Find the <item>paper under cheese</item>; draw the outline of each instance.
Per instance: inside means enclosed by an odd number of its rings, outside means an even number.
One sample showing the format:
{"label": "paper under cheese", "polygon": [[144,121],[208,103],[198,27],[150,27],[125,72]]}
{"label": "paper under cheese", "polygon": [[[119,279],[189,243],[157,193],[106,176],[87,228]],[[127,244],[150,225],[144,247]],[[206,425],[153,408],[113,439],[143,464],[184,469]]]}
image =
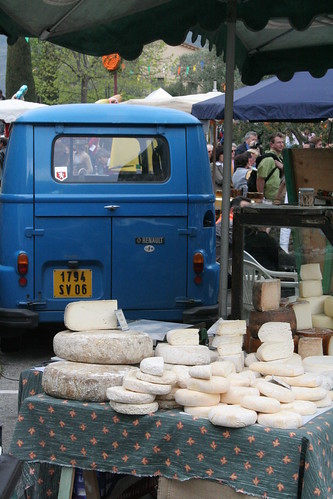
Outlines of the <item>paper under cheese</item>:
{"label": "paper under cheese", "polygon": [[305,264],[301,265],[300,272],[300,278],[302,281],[311,280],[322,280],[322,275],[319,263],[312,263],[308,264]]}
{"label": "paper under cheese", "polygon": [[153,353],[153,341],[148,334],[143,333],[131,330],[124,332],[116,330],[103,331],[103,330],[95,331],[83,331],[77,332],[63,331],[56,334],[53,339],[53,349],[56,356],[70,361],[77,362],[112,365],[117,364],[136,364],[146,357],[151,357]]}
{"label": "paper under cheese", "polygon": [[302,424],[302,416],[296,412],[288,411],[280,410],[282,411],[272,414],[259,413],[258,415],[257,422],[261,425],[268,427],[284,429],[294,429],[299,428]]}
{"label": "paper under cheese", "polygon": [[238,406],[217,406],[212,408],[208,415],[208,419],[212,424],[226,427],[239,428],[255,424],[257,419],[257,412]]}
{"label": "paper under cheese", "polygon": [[292,332],[289,323],[285,322],[265,322],[260,328],[258,332],[258,337],[261,342],[281,342],[283,343],[287,341],[292,339]]}
{"label": "paper under cheese", "polygon": [[253,306],[255,310],[262,311],[276,310],[279,308],[281,296],[281,283],[279,279],[266,279],[261,281],[259,280],[253,282],[253,291],[252,296]]}
{"label": "paper under cheese", "polygon": [[329,316],[329,317],[333,318],[333,296],[327,296],[324,302],[324,311],[325,315]]}
{"label": "paper under cheese", "polygon": [[244,320],[224,320],[220,322],[219,322],[216,330],[216,334],[219,335],[228,335],[232,336],[237,335],[245,335],[246,333],[246,321]]}
{"label": "paper under cheese", "polygon": [[211,379],[207,380],[196,378],[190,377],[187,382],[187,389],[192,390],[199,391],[205,393],[213,393],[218,394],[223,393],[227,391],[230,385],[229,381],[226,378],[218,376],[212,376]]}
{"label": "paper under cheese", "polygon": [[259,361],[272,361],[280,359],[286,359],[290,358],[293,353],[294,349],[294,344],[292,340],[287,340],[284,342],[265,342],[261,344],[257,350],[256,355]]}
{"label": "paper under cheese", "polygon": [[214,406],[220,402],[220,395],[218,394],[204,393],[197,391],[186,389],[178,389],[175,394],[175,398],[176,402],[182,406]]}
{"label": "paper under cheese", "polygon": [[118,308],[117,300],[92,300],[90,301],[78,301],[72,302],[66,305],[64,313],[64,323],[67,328],[72,331],[105,330],[113,329],[117,327],[117,318],[114,311]]}
{"label": "paper under cheese", "polygon": [[300,296],[304,298],[308,297],[319,296],[323,295],[322,281],[320,280],[307,280],[305,281],[301,281],[299,284],[299,290]]}
{"label": "paper under cheese", "polygon": [[209,348],[203,345],[194,346],[190,345],[173,346],[166,343],[158,343],[155,350],[155,355],[163,357],[165,363],[184,365],[202,365],[210,363],[210,359]]}
{"label": "paper under cheese", "polygon": [[316,314],[312,315],[312,323],[313,327],[333,329],[333,318],[328,316],[324,314]]}
{"label": "paper under cheese", "polygon": [[156,357],[150,357],[143,359],[140,363],[140,369],[143,373],[151,375],[160,376],[162,376],[164,371],[164,360],[162,357],[158,357],[154,356]]}
{"label": "paper under cheese", "polygon": [[199,345],[199,329],[181,328],[179,329],[175,329],[168,331],[167,336],[167,342],[171,345],[175,346],[186,345],[190,345],[194,346]]}
{"label": "paper under cheese", "polygon": [[307,298],[305,302],[305,298],[301,301],[296,302],[291,305],[295,313],[296,319],[297,330],[307,329],[312,328],[312,314],[310,302],[309,303],[310,298]]}

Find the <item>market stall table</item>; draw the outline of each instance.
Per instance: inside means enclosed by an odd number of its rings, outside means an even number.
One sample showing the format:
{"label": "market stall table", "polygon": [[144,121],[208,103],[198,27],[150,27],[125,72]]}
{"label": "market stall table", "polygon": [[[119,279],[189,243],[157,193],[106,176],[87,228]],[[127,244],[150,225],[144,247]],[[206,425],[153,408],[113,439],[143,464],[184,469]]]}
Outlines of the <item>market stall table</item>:
{"label": "market stall table", "polygon": [[10,452],[25,462],[23,480],[17,490],[18,498],[23,491],[23,483],[33,486],[30,497],[46,498],[59,481],[61,467],[71,467],[140,476],[162,476],[183,481],[194,477],[223,482],[240,491],[255,496],[288,498],[321,496],[330,498],[333,473],[331,461],[333,445],[333,410],[329,410],[313,419],[298,430],[283,430],[266,428],[257,425],[236,429],[214,426],[206,419],[192,417],[176,410],[162,411],[145,416],[127,416],[118,414],[112,410],[108,403],[87,403],[53,398],[40,392],[42,372],[33,370],[22,371],[20,383],[20,409],[12,440]]}

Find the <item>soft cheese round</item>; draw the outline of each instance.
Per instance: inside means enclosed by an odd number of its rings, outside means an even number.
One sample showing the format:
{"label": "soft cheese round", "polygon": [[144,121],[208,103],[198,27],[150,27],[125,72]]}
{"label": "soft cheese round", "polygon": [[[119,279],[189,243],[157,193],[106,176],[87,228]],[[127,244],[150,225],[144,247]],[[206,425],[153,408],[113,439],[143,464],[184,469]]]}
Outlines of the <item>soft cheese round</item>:
{"label": "soft cheese round", "polygon": [[135,392],[128,390],[122,386],[113,386],[108,388],[106,392],[107,398],[111,401],[120,403],[139,404],[144,404],[151,403],[155,401],[155,395],[143,393]]}
{"label": "soft cheese round", "polygon": [[153,354],[153,342],[149,335],[144,333],[131,330],[124,332],[116,330],[93,330],[91,331],[83,331],[77,332],[63,331],[56,334],[53,340],[53,347],[55,355],[69,361],[96,364],[134,364],[139,363],[146,357],[151,357]]}
{"label": "soft cheese round", "polygon": [[144,415],[152,413],[158,411],[158,403],[154,402],[145,404],[131,404],[121,403],[110,401],[110,405],[112,409],[119,413],[123,414],[132,415]]}
{"label": "soft cheese round", "polygon": [[239,406],[233,405],[225,406],[219,405],[212,408],[208,415],[208,419],[212,424],[227,427],[239,428],[255,424],[257,419],[257,414],[255,411],[244,408]]}
{"label": "soft cheese round", "polygon": [[133,370],[133,366],[119,365],[107,365],[89,364],[64,361],[60,361],[48,365],[45,367],[42,378],[42,386],[44,391],[49,395],[58,398],[92,402],[102,402],[108,400],[106,393],[108,388],[112,386],[121,386],[124,375],[131,370]]}
{"label": "soft cheese round", "polygon": [[136,376],[137,371],[132,371],[127,373],[123,380],[123,386],[127,389],[135,392],[146,393],[156,395],[164,395],[171,392],[171,385],[164,384],[152,383],[138,379]]}
{"label": "soft cheese round", "polygon": [[281,411],[273,414],[269,414],[259,413],[258,416],[258,424],[268,427],[284,429],[294,429],[302,426],[302,416],[294,412],[282,410]]}
{"label": "soft cheese round", "polygon": [[177,380],[177,377],[175,373],[171,371],[165,371],[162,376],[146,374],[140,370],[140,371],[137,372],[137,379],[138,379],[152,383],[164,384],[169,385],[175,384]]}

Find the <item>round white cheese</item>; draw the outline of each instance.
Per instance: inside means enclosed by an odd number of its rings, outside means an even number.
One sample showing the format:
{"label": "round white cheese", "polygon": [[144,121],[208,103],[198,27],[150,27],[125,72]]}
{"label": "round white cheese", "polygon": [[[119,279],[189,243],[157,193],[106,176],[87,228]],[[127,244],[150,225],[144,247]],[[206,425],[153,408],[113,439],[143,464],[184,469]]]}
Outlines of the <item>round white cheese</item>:
{"label": "round white cheese", "polygon": [[199,366],[191,366],[189,369],[189,374],[191,377],[208,380],[211,378],[212,374],[212,370],[211,365],[203,365]]}
{"label": "round white cheese", "polygon": [[294,429],[302,426],[302,416],[296,412],[280,410],[282,411],[272,414],[258,413],[258,423],[263,426],[268,427],[284,429]]}
{"label": "round white cheese", "polygon": [[303,364],[305,372],[312,372],[320,374],[323,373],[328,373],[333,372],[333,356],[329,355],[322,356],[310,356],[303,359]]}
{"label": "round white cheese", "polygon": [[55,355],[66,360],[94,364],[135,364],[141,362],[142,358],[153,356],[153,342],[149,335],[135,331],[122,332],[117,330],[99,331],[83,331],[77,332],[63,331],[56,334],[53,340],[53,347]]}
{"label": "round white cheese", "polygon": [[136,392],[145,393],[156,395],[163,395],[169,393],[171,390],[171,385],[163,384],[152,383],[138,379],[136,375],[137,371],[132,370],[125,375],[123,379],[123,386],[128,390]]}
{"label": "round white cheese", "polygon": [[235,364],[231,361],[225,360],[227,361],[214,361],[211,365],[212,375],[219,376],[227,377],[229,374],[237,372],[236,371]]}
{"label": "round white cheese", "polygon": [[226,378],[218,376],[212,376],[211,379],[207,380],[195,378],[190,377],[187,382],[187,387],[189,390],[193,390],[205,393],[211,393],[218,394],[223,393],[227,391],[230,385],[229,381]]}
{"label": "round white cheese", "polygon": [[253,410],[257,412],[268,413],[274,413],[280,411],[281,405],[279,401],[274,398],[263,396],[254,396],[248,395],[243,398],[241,402],[241,406],[248,409]]}
{"label": "round white cheese", "polygon": [[140,363],[140,370],[144,373],[151,375],[158,376],[162,376],[164,371],[164,359],[161,357],[150,357],[143,359]]}
{"label": "round white cheese", "polygon": [[259,396],[260,394],[258,389],[254,387],[253,387],[230,386],[230,387],[226,393],[222,393],[220,396],[220,401],[223,403],[236,405],[241,403],[244,397],[250,395]]}
{"label": "round white cheese", "polygon": [[91,402],[102,402],[108,400],[106,392],[109,387],[114,386],[119,386],[122,384],[124,375],[134,368],[132,366],[120,365],[103,365],[79,363],[75,362],[60,361],[48,365],[45,367],[42,378],[42,386],[44,391],[52,397]]}
{"label": "round white cheese", "polygon": [[291,387],[291,389],[294,394],[296,400],[305,400],[314,401],[314,402],[322,399],[327,396],[327,391],[325,388],[321,387],[310,388],[308,387],[300,387],[295,386]]}
{"label": "round white cheese", "polygon": [[[212,408],[212,406],[196,406],[198,407],[185,406],[184,408],[184,412],[195,417],[199,417],[208,419],[208,416],[209,412]],[[217,404],[220,405],[226,406],[226,404]]]}
{"label": "round white cheese", "polygon": [[123,414],[132,415],[144,415],[152,413],[158,411],[158,403],[154,402],[145,404],[126,404],[117,402],[109,401],[110,405],[112,409],[119,413]]}
{"label": "round white cheese", "polygon": [[276,384],[263,380],[257,380],[256,385],[255,385],[258,389],[262,395],[269,397],[274,398],[280,402],[289,403],[295,400],[295,395],[292,390]]}
{"label": "round white cheese", "polygon": [[155,395],[143,393],[135,392],[128,390],[122,386],[112,386],[107,389],[106,394],[108,399],[114,402],[134,404],[144,404],[151,403],[155,401]]}
{"label": "round white cheese", "polygon": [[186,389],[178,389],[175,394],[175,398],[176,402],[182,406],[212,406],[218,404],[220,401],[220,394],[214,394],[204,393],[192,390]]}
{"label": "round white cheese", "polygon": [[175,384],[177,380],[177,378],[176,374],[172,371],[165,371],[162,376],[156,376],[144,373],[145,372],[139,371],[136,374],[137,379],[138,379],[152,383],[164,384],[169,385]]}
{"label": "round white cheese", "polygon": [[239,428],[255,424],[257,419],[257,412],[238,406],[219,406],[221,405],[214,407],[209,411],[208,418],[212,424],[226,427]]}
{"label": "round white cheese", "polygon": [[290,412],[295,412],[303,416],[315,414],[317,411],[317,407],[315,403],[310,401],[298,400],[294,400],[293,402],[284,404],[281,404],[281,410],[292,411]]}

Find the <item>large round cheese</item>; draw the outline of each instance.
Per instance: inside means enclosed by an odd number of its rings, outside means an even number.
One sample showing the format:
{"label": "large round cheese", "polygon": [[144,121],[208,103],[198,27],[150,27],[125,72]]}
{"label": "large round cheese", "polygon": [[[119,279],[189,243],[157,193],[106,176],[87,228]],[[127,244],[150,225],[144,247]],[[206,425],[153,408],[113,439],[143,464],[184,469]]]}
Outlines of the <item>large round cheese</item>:
{"label": "large round cheese", "polygon": [[280,402],[288,403],[295,400],[295,395],[292,390],[268,381],[262,380],[258,380],[255,385],[263,396],[274,398]]}
{"label": "large round cheese", "polygon": [[187,382],[187,389],[205,393],[209,393],[218,394],[226,392],[229,388],[230,384],[226,378],[219,376],[212,376],[211,379],[207,380],[196,378],[190,377]]}
{"label": "large round cheese", "polygon": [[144,404],[151,403],[155,401],[155,395],[143,393],[135,392],[128,390],[122,386],[114,386],[107,388],[106,394],[108,399],[113,402],[135,404]]}
{"label": "large round cheese", "polygon": [[182,406],[212,406],[218,404],[220,401],[220,394],[214,394],[204,393],[192,390],[186,389],[180,389],[175,392],[175,398],[176,402]]}
{"label": "large round cheese", "polygon": [[291,307],[281,307],[280,309],[274,310],[265,311],[263,312],[255,310],[251,310],[249,316],[249,323],[248,328],[250,335],[254,338],[258,338],[258,333],[261,326],[266,323],[271,322],[285,322],[289,323],[292,333],[296,333],[296,317],[294,311]]}
{"label": "large round cheese", "polygon": [[110,405],[112,409],[119,413],[123,414],[134,415],[144,415],[152,413],[157,411],[159,407],[157,402],[155,402],[144,404],[129,404],[110,401]]}
{"label": "large round cheese", "polygon": [[310,356],[303,359],[303,364],[305,372],[312,372],[320,374],[325,373],[330,374],[328,373],[333,373],[333,356],[329,355],[325,355],[323,356]]}
{"label": "large round cheese", "polygon": [[268,413],[274,413],[280,411],[281,407],[280,403],[277,399],[269,397],[263,396],[254,396],[248,395],[243,398],[241,402],[241,406],[248,409],[253,410],[257,412]]}
{"label": "large round cheese", "polygon": [[315,403],[311,401],[299,400],[293,400],[295,401],[289,403],[281,404],[281,410],[285,410],[298,413],[298,414],[303,415],[302,416],[315,414],[317,411],[317,407]]}
{"label": "large round cheese", "polygon": [[91,402],[102,402],[108,400],[106,393],[108,388],[112,386],[119,386],[122,384],[124,375],[131,370],[133,370],[133,366],[119,365],[106,365],[88,364],[73,362],[61,361],[47,365],[44,370],[42,378],[42,386],[44,391],[52,397]]}
{"label": "large round cheese", "polygon": [[139,363],[146,357],[151,357],[153,354],[153,342],[149,335],[144,333],[131,330],[126,332],[115,330],[94,330],[92,331],[83,331],[77,332],[63,331],[56,334],[53,340],[53,347],[55,355],[66,360],[94,364],[134,364]]}

